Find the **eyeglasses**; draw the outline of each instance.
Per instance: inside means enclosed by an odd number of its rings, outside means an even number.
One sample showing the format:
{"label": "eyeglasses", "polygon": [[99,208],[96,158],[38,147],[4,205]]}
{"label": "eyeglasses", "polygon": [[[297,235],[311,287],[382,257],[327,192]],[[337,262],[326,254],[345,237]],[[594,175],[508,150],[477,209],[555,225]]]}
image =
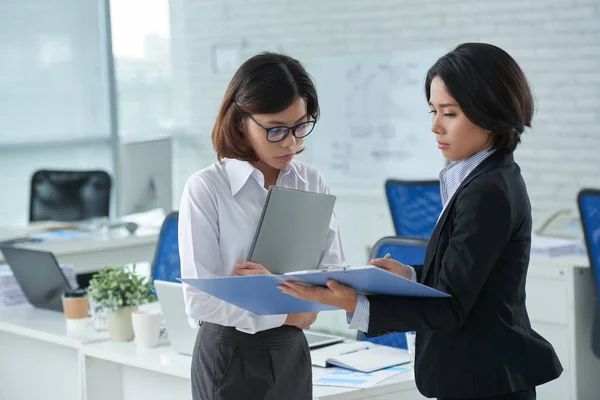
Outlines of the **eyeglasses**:
{"label": "eyeglasses", "polygon": [[241,111],[235,103],[232,104],[239,114],[248,116],[252,121],[266,132],[267,141],[274,143],[282,141],[291,133],[295,137],[300,139],[307,137],[311,133],[315,126],[316,122],[317,121],[313,120],[301,123],[292,127],[282,126],[267,128],[264,127],[251,116],[253,115]]}

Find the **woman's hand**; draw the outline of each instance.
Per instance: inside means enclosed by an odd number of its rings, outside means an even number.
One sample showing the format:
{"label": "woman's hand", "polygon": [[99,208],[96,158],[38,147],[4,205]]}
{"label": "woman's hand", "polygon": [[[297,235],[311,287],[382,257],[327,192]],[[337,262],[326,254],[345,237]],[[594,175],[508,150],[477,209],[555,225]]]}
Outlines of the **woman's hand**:
{"label": "woman's hand", "polygon": [[239,276],[262,275],[267,275],[272,273],[260,264],[254,263],[247,261],[245,261],[235,265],[234,276]]}
{"label": "woman's hand", "polygon": [[369,261],[368,264],[371,265],[376,266],[385,270],[392,273],[405,278],[411,280],[412,276],[412,272],[409,267],[397,261],[392,259],[377,258]]}
{"label": "woman's hand", "polygon": [[355,290],[330,279],[327,282],[327,287],[311,286],[307,286],[290,281],[288,281],[278,286],[284,293],[300,299],[311,301],[334,306],[345,310],[351,313],[355,311],[357,302],[357,295]]}
{"label": "woman's hand", "polygon": [[309,329],[311,325],[315,322],[318,314],[317,312],[308,312],[305,313],[288,314],[286,319],[284,325],[294,326],[300,329]]}

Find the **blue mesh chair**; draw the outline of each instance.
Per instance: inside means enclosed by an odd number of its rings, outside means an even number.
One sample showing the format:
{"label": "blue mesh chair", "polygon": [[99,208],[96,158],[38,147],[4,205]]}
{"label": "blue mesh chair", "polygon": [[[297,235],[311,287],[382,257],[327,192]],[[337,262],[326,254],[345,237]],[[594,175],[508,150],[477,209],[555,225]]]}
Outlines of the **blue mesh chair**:
{"label": "blue mesh chair", "polygon": [[174,211],[167,215],[162,225],[156,250],[154,259],[152,265],[152,281],[159,280],[173,282],[179,282],[176,278],[181,278],[180,265],[180,260],[178,246],[178,212]]}
{"label": "blue mesh chair", "polygon": [[600,190],[588,189],[583,189],[578,196],[578,203],[588,256],[589,256],[590,263],[595,281],[596,291],[596,297],[595,316],[592,331],[592,349],[596,356],[600,358]]}
{"label": "blue mesh chair", "polygon": [[390,179],[385,182],[385,190],[387,199],[395,229],[396,235],[405,237],[424,238],[430,238],[442,209],[442,204],[440,192],[440,184],[438,180],[426,181],[406,181]]}
{"label": "blue mesh chair", "polygon": [[[424,263],[425,253],[429,239],[393,236],[381,238],[374,246],[370,254],[370,258],[383,258],[388,252],[394,260],[395,259],[409,265],[420,265]],[[407,349],[406,337],[404,333],[394,333],[371,338],[366,338],[363,332],[358,332],[358,340],[366,340],[378,344],[400,348]]]}

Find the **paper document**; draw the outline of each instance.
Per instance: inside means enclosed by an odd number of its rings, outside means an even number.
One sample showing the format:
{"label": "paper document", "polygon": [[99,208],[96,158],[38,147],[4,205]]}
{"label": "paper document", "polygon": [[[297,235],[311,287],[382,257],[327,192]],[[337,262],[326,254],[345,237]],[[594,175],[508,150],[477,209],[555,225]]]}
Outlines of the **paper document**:
{"label": "paper document", "polygon": [[340,368],[323,368],[317,367],[313,368],[313,385],[318,386],[330,386],[356,388],[367,388],[372,387],[383,381],[403,372],[409,371],[410,366],[397,366],[381,370],[371,373],[362,373]]}
{"label": "paper document", "polygon": [[551,257],[570,256],[587,256],[587,250],[583,238],[572,239],[558,238],[539,235],[532,235],[531,254],[534,255]]}
{"label": "paper document", "polygon": [[398,365],[410,363],[410,356],[407,350],[374,344],[370,342],[364,341],[363,342],[345,343],[330,346],[312,351],[311,356],[313,365],[322,367],[330,365],[361,372],[368,373]]}

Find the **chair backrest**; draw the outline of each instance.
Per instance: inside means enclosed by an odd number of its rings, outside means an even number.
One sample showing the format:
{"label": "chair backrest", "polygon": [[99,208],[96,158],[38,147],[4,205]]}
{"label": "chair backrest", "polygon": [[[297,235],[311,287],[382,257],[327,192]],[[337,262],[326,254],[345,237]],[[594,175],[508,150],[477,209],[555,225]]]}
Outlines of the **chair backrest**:
{"label": "chair backrest", "polygon": [[427,181],[406,181],[390,179],[385,182],[385,191],[393,222],[396,234],[400,236],[423,238],[429,238],[433,232],[439,216],[442,210],[442,205],[439,181],[435,180]]}
{"label": "chair backrest", "polygon": [[428,243],[428,239],[420,238],[396,236],[389,236],[378,240],[371,250],[370,259],[384,257],[388,252],[391,256],[391,258],[408,265],[418,265],[423,264]]}
{"label": "chair backrest", "polygon": [[600,358],[600,190],[596,189],[582,189],[578,195],[578,203],[588,256],[595,282],[596,292],[595,316],[592,331],[592,348],[596,356]]}
{"label": "chair backrest", "polygon": [[162,225],[157,245],[154,259],[152,265],[152,281],[157,279],[162,281],[177,282],[177,278],[181,278],[180,265],[180,261],[178,245],[178,212],[174,211],[167,215]]}
{"label": "chair backrest", "polygon": [[29,222],[49,220],[62,221],[78,221],[98,217],[108,217],[110,209],[110,198],[112,182],[110,175],[106,172],[98,170],[86,171],[38,170],[33,175],[31,179],[30,193]]}
{"label": "chair backrest", "polygon": [[[425,256],[428,240],[423,238],[416,238],[393,236],[381,238],[373,247],[370,258],[381,258],[387,253],[391,254],[391,258],[402,262],[409,265],[414,265],[423,264]],[[366,340],[378,344],[400,348],[407,349],[407,345],[405,333],[399,332],[371,338],[367,338],[361,331],[358,335],[358,340]]]}

